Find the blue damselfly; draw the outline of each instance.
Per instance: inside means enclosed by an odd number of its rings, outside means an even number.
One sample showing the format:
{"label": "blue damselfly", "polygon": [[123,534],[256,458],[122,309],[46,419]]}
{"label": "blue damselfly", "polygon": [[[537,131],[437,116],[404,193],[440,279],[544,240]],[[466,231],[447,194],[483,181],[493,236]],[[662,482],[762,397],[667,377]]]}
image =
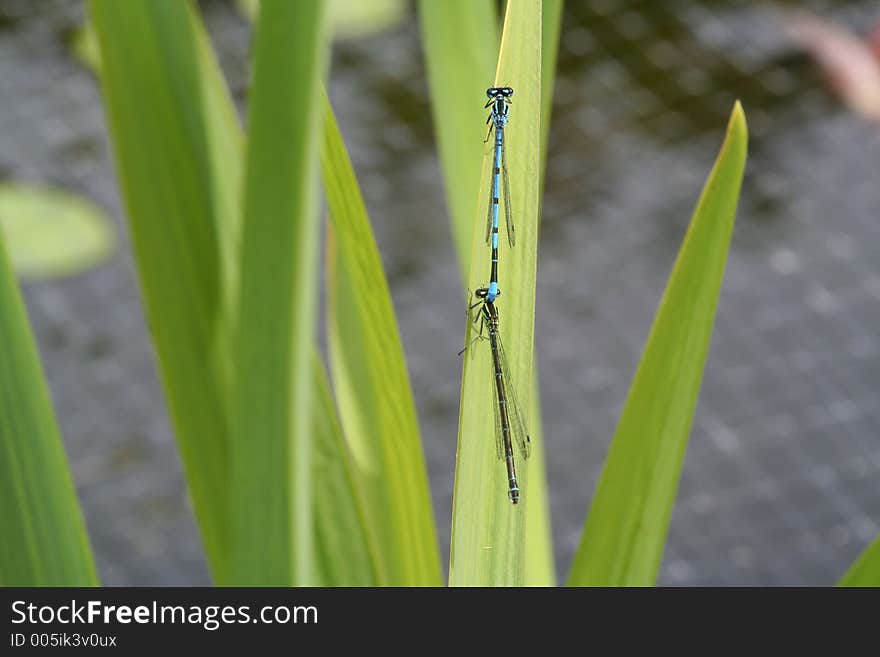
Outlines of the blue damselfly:
{"label": "blue damselfly", "polygon": [[500,187],[503,183],[505,216],[508,242],[511,247],[515,244],[515,238],[510,199],[509,181],[506,164],[505,145],[505,129],[509,120],[510,106],[513,89],[509,87],[492,87],[485,91],[490,100],[486,103],[485,108],[492,108],[486,123],[490,124],[486,142],[495,131],[495,141],[493,154],[492,183],[490,190],[487,218],[486,241],[491,241],[491,273],[488,287],[477,291],[478,295],[483,290],[487,300],[493,303],[500,294],[498,283],[498,247]]}

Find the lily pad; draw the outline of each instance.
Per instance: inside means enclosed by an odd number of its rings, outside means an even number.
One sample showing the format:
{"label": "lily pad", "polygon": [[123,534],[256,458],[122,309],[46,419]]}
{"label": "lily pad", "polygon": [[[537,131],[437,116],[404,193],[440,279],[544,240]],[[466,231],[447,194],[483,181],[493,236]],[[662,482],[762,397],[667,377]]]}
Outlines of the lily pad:
{"label": "lily pad", "polygon": [[96,205],[84,198],[66,191],[48,187],[0,183],[0,226],[16,273],[23,278],[36,279],[56,278],[74,275],[99,265],[109,257],[115,244],[115,234],[109,219]]}

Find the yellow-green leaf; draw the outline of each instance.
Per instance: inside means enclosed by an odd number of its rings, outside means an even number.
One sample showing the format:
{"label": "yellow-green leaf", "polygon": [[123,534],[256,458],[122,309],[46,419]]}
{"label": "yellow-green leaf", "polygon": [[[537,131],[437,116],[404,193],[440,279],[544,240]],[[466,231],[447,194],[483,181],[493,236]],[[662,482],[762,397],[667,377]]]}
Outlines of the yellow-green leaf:
{"label": "yellow-green leaf", "polygon": [[323,586],[376,586],[383,583],[380,574],[380,558],[375,541],[368,539],[366,513],[363,507],[364,499],[356,491],[351,457],[343,436],[320,356],[315,351],[313,359],[315,408],[312,417],[314,442],[313,467],[317,582]]}
{"label": "yellow-green leaf", "polygon": [[0,221],[15,272],[24,278],[41,279],[68,276],[83,272],[104,262],[112,252],[115,240],[111,225],[104,212],[88,199],[60,189],[22,184],[2,183],[0,187]]}
{"label": "yellow-green leaf", "polygon": [[868,546],[837,584],[838,586],[847,587],[880,587],[880,536],[872,544]]}
{"label": "yellow-green leaf", "polygon": [[254,71],[248,113],[248,138],[244,190],[241,277],[232,428],[229,519],[231,528],[229,581],[233,584],[264,585],[302,585],[314,582],[310,430],[312,396],[311,351],[313,347],[317,282],[317,227],[316,194],[320,112],[320,90],[327,54],[322,1],[263,0],[254,38]]}
{"label": "yellow-green leaf", "polygon": [[357,182],[328,101],[326,101],[322,158],[323,181],[331,218],[328,255],[328,338],[333,383],[345,436],[352,455],[356,487],[371,536],[376,543],[377,572],[383,585],[438,585],[441,581],[438,546],[414,403],[388,286]]}
{"label": "yellow-green leaf", "polygon": [[[523,410],[530,409],[532,373],[535,286],[539,192],[541,125],[541,3],[537,0],[525,0],[508,3],[494,85],[514,87],[515,100],[505,134],[505,147],[510,179],[511,201],[516,223],[516,247],[509,247],[503,231],[499,241],[500,265],[499,285],[504,294],[497,303],[501,333],[511,370],[512,382]],[[450,585],[518,585],[524,583],[525,514],[530,498],[527,462],[519,465],[522,499],[517,506],[508,501],[506,470],[495,454],[494,399],[491,359],[488,347],[477,340],[464,355],[450,562]],[[467,281],[471,291],[488,284],[491,252],[484,239],[489,199],[492,144],[485,144],[478,204],[471,228],[470,272]],[[476,336],[476,326],[467,322],[467,339]]]}
{"label": "yellow-green leaf", "polygon": [[69,46],[73,55],[80,63],[98,74],[100,67],[100,49],[97,38],[91,22],[87,21],[75,29],[72,33],[69,42]]}
{"label": "yellow-green leaf", "polygon": [[709,345],[732,231],[747,152],[747,127],[742,109],[738,102],[732,113],[723,145],[703,190],[663,296],[624,407],[596,492],[569,578],[569,585],[652,586],[655,582],[661,560]]}
{"label": "yellow-green leaf", "polygon": [[[436,135],[444,177],[452,231],[462,271],[467,276],[474,216],[486,131],[485,87],[490,86],[492,60],[496,57],[498,41],[494,3],[458,0],[444,2],[421,0],[419,9]],[[537,398],[537,385],[533,384],[532,432],[535,443],[530,470],[533,474],[531,502],[528,507],[527,536],[526,583],[530,585],[549,585],[555,581],[549,514]],[[547,137],[562,6],[562,0],[545,0],[542,4],[542,133],[541,164],[542,177],[546,159],[545,148]]]}
{"label": "yellow-green leaf", "polygon": [[[228,338],[237,320],[237,303],[241,214],[240,210],[243,135],[226,85],[198,14],[188,4],[201,77],[198,90],[201,94],[211,185],[213,216],[217,231],[220,270],[213,273],[222,283],[224,301],[215,318],[218,337],[208,354],[220,372],[231,369],[232,353]],[[316,443],[313,479],[318,570],[316,582],[324,585],[372,583],[374,578],[369,569],[364,569],[365,538],[362,518],[357,514],[352,489],[345,483],[352,478],[342,442],[337,434],[338,424],[335,407],[322,396],[327,394],[326,374],[316,358],[313,384],[317,398],[323,402],[314,407],[311,419]],[[220,470],[211,466],[219,448],[227,449],[227,435],[197,434],[191,437],[181,432],[181,423],[176,424],[189,478],[197,481],[207,475],[216,475],[219,487],[225,486],[228,476],[225,459]],[[202,259],[201,253],[186,253],[185,249],[172,251],[157,241],[158,250],[146,253],[178,271],[183,265],[175,260],[176,253],[185,258]],[[197,515],[214,514],[218,523],[226,523],[224,497],[212,497],[196,503]],[[178,312],[156,312],[151,323],[168,324],[164,330],[173,333],[181,328],[177,323]],[[126,149],[123,154],[128,158],[138,156],[157,163],[162,155],[148,150]],[[172,377],[187,379],[190,374],[178,362],[162,363]],[[228,394],[223,390],[224,378],[213,377],[199,381],[201,386],[217,386],[216,394]],[[197,443],[200,438],[206,452],[206,471],[199,465],[198,448],[190,449],[185,445]],[[182,188],[176,192],[182,198],[187,196],[187,178],[174,179]],[[89,58],[96,73],[100,74],[100,57]],[[162,66],[161,75],[173,75],[173,61],[169,66]],[[133,77],[142,75],[143,71],[136,67],[126,73]],[[88,23],[82,32],[95,39],[93,30]],[[149,217],[145,211],[130,217],[132,221]],[[196,314],[188,321],[197,325],[205,320]],[[217,581],[225,581],[224,575],[214,568]],[[122,107],[137,110],[137,102]],[[187,308],[196,313],[199,307],[192,305]],[[162,148],[167,144],[161,140],[155,147]],[[196,103],[191,96],[182,102]],[[164,215],[158,215],[154,220],[161,221]],[[220,418],[225,431],[226,419]],[[171,398],[171,408],[178,406]],[[169,395],[174,391],[166,385]],[[143,282],[151,286],[152,279]]]}
{"label": "yellow-green leaf", "polygon": [[542,39],[542,177],[543,180],[543,168],[546,164],[546,149],[548,141],[557,60],[562,16],[563,0],[543,0]]}
{"label": "yellow-green leaf", "polygon": [[[530,486],[531,498],[527,508],[526,533],[525,586],[550,586],[556,583],[555,561],[553,551],[551,524],[547,485],[547,477],[544,454],[537,367],[532,382],[532,423],[533,445],[530,468],[531,482]],[[546,168],[549,131],[563,0],[542,0],[541,115],[541,196],[543,200],[544,176]]]}
{"label": "yellow-green leaf", "polygon": [[29,328],[24,304],[5,249],[3,236],[0,230],[0,528],[0,586],[92,586],[98,583],[88,540],[41,367],[38,352]]}
{"label": "yellow-green leaf", "polygon": [[[344,38],[363,36],[379,32],[388,29],[402,21],[406,17],[407,5],[403,0],[327,0],[330,26],[334,36]],[[259,11],[260,0],[235,0],[240,12],[251,21],[255,21]]]}
{"label": "yellow-green leaf", "polygon": [[420,0],[418,6],[435,132],[445,184],[447,203],[454,238],[463,274],[468,271],[467,257],[470,253],[473,223],[486,133],[485,91],[491,83],[498,42],[495,4],[490,0]]}
{"label": "yellow-green leaf", "polygon": [[536,366],[532,382],[532,395],[530,416],[532,425],[531,442],[531,453],[529,467],[529,503],[526,508],[526,546],[524,580],[524,586],[553,586],[557,583],[553,547],[543,440],[541,429],[542,423],[537,370]]}

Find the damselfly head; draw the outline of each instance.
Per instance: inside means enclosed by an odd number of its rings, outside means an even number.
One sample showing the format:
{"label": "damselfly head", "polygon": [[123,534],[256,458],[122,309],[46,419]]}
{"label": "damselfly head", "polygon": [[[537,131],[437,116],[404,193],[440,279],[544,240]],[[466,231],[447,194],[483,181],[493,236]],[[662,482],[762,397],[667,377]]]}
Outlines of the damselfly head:
{"label": "damselfly head", "polygon": [[502,97],[507,98],[512,97],[514,92],[512,88],[508,87],[489,87],[486,92],[487,97],[492,98]]}

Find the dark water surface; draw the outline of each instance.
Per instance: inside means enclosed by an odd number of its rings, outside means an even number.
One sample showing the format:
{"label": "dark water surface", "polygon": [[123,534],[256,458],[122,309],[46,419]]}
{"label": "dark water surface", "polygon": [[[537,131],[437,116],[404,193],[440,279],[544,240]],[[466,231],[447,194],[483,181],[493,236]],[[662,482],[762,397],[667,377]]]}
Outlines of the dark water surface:
{"label": "dark water surface", "polygon": [[[779,5],[751,2],[569,1],[564,14],[539,258],[537,341],[554,536],[560,576],[566,574],[627,387],[692,209],[719,146],[733,100],[742,99],[751,131],[750,156],[717,322],[661,575],[662,584],[795,585],[832,583],[880,529],[880,251],[880,128],[848,112],[826,92],[811,64],[785,39]],[[26,296],[104,584],[187,585],[209,582],[186,493],[141,307],[95,81],[70,55],[66,41],[83,16],[79,0],[0,0],[0,178],[53,183],[81,191],[115,214],[124,242],[112,262],[90,273],[60,282],[27,284]],[[335,44],[330,92],[374,223],[400,323],[423,435],[444,559],[448,550],[463,324],[461,283],[450,237],[431,123],[417,23],[413,16],[387,33]],[[247,81],[248,28],[228,4],[216,1],[201,4],[233,90],[241,101]],[[807,3],[861,33],[880,18],[875,2]]]}

